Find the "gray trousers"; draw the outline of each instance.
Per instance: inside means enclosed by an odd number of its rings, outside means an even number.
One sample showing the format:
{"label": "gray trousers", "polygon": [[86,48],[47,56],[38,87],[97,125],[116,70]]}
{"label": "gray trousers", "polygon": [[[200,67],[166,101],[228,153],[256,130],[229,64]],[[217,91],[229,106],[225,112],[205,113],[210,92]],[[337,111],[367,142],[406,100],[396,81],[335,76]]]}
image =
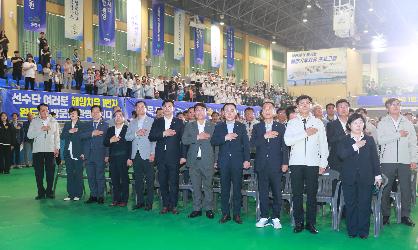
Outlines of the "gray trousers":
{"label": "gray trousers", "polygon": [[[191,181],[193,190],[192,196],[193,196],[193,211],[200,211],[203,207],[206,211],[213,210],[213,179],[214,171],[213,164],[209,164],[201,160],[196,160],[194,165],[189,167]],[[204,196],[202,199],[202,193],[203,192]]]}
{"label": "gray trousers", "polygon": [[403,217],[409,217],[411,209],[411,170],[409,164],[391,163],[382,163],[382,173],[388,177],[388,183],[383,191],[382,200],[382,212],[383,216],[390,216],[390,193],[392,189],[393,183],[396,177],[398,178],[400,186],[401,196],[401,204],[402,208],[401,215]]}
{"label": "gray trousers", "polygon": [[32,165],[32,161],[31,160],[32,156],[32,152],[33,144],[32,142],[24,142],[24,164],[30,166]]}
{"label": "gray trousers", "polygon": [[87,164],[87,172],[88,180],[90,191],[90,196],[93,197],[99,198],[100,197],[104,197],[105,181],[105,169],[104,162],[100,162],[88,161]]}

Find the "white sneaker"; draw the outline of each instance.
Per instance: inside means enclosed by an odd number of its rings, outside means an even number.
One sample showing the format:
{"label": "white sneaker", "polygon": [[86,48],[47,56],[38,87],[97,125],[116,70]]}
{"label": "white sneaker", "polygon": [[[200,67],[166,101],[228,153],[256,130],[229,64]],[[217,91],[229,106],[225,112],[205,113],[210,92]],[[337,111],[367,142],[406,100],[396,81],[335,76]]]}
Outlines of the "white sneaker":
{"label": "white sneaker", "polygon": [[269,225],[269,223],[268,218],[262,218],[256,223],[256,227],[261,228],[265,227],[265,226]]}
{"label": "white sneaker", "polygon": [[70,197],[66,197],[65,199],[64,197],[64,201],[70,201],[72,199]]}
{"label": "white sneaker", "polygon": [[73,200],[75,201],[79,201],[81,199],[78,197],[74,197]]}
{"label": "white sneaker", "polygon": [[272,219],[272,221],[274,229],[281,229],[282,227],[281,222],[280,224],[280,219],[276,218]]}

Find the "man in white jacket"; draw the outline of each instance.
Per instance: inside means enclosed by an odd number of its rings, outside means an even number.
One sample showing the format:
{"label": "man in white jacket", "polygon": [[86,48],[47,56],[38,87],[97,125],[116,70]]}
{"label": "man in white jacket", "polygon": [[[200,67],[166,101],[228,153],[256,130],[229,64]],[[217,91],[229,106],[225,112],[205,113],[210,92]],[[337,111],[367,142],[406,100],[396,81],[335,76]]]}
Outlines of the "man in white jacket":
{"label": "man in white jacket", "polygon": [[401,222],[406,225],[411,227],[415,226],[414,222],[410,219],[411,203],[411,170],[416,169],[417,155],[417,139],[415,130],[412,123],[405,117],[400,114],[400,101],[395,98],[390,98],[384,103],[388,111],[388,116],[383,117],[377,128],[378,142],[381,147],[380,158],[382,169],[382,173],[387,176],[388,180],[386,187],[383,191],[382,200],[383,225],[389,224],[390,212],[390,194],[394,180],[397,177],[399,181],[401,194]]}
{"label": "man in white jacket", "polygon": [[316,118],[310,113],[312,101],[312,97],[305,95],[301,95],[296,100],[299,113],[296,117],[288,122],[284,138],[286,145],[291,147],[289,163],[291,172],[292,200],[294,208],[294,216],[295,224],[294,233],[300,233],[304,228],[303,198],[304,188],[306,183],[307,202],[306,207],[306,229],[313,234],[317,234],[318,230],[315,228],[316,220],[316,214],[317,200],[316,198],[318,186],[318,174],[323,174],[328,164],[327,159],[329,154],[328,149],[328,145],[324,125],[321,120]]}
{"label": "man in white jacket", "polygon": [[[54,199],[53,190],[52,192],[55,170],[54,158],[58,156],[60,145],[60,135],[59,124],[53,117],[49,115],[48,105],[43,103],[37,106],[39,112],[39,116],[32,120],[28,130],[27,137],[34,140],[33,143],[33,162],[38,192],[37,200],[47,198]],[[44,171],[46,176],[47,188],[44,188],[43,183]]]}

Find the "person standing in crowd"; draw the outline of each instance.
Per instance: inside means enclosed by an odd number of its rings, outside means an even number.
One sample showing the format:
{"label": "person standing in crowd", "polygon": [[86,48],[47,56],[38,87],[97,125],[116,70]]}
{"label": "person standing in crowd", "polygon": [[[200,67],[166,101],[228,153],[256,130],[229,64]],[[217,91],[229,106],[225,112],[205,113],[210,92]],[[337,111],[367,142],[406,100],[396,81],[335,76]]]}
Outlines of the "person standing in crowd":
{"label": "person standing in crowd", "polygon": [[95,203],[104,204],[105,180],[105,165],[109,159],[109,149],[103,145],[104,134],[108,129],[108,123],[103,121],[102,116],[102,107],[94,104],[91,108],[91,113],[92,121],[85,123],[85,129],[82,135],[84,142],[84,156],[86,163],[86,169],[90,191],[90,196],[86,203]]}
{"label": "person standing in crowd", "polygon": [[76,83],[76,90],[80,90],[83,82],[83,68],[80,61],[78,60],[75,65],[74,68],[74,79]]}
{"label": "person standing in crowd", "polygon": [[52,83],[53,71],[51,70],[51,66],[49,62],[43,67],[43,75],[44,87],[44,91],[46,91],[51,92],[52,88]]}
{"label": "person standing in crowd", "polygon": [[108,77],[106,82],[107,86],[107,95],[110,96],[116,96],[117,94],[117,83],[114,75],[112,74],[114,73],[110,73]]}
{"label": "person standing in crowd", "polygon": [[127,125],[124,125],[125,120],[123,112],[121,110],[117,110],[113,115],[114,116],[115,126],[109,127],[107,130],[106,135],[103,142],[104,146],[109,147],[109,166],[110,174],[112,182],[112,190],[113,200],[110,206],[115,206],[126,207],[127,205],[129,194],[129,183],[128,168],[127,164],[130,159],[131,155],[131,143],[125,139],[126,134],[128,127]]}
{"label": "person standing in crowd", "polygon": [[[215,125],[206,120],[207,109],[205,104],[201,103],[197,103],[194,107],[196,121],[191,121],[186,124],[182,138],[182,143],[188,147],[187,157],[191,181],[193,189],[193,211],[190,213],[189,218],[193,218],[202,215],[202,207],[206,212],[206,216],[210,219],[214,219],[213,206],[213,189],[212,184],[213,180],[215,159],[214,148],[211,144],[210,140],[213,134]],[[205,194],[202,200],[202,192]]]}
{"label": "person standing in crowd", "polygon": [[39,59],[38,63],[41,63],[41,54],[42,56],[41,52],[44,47],[48,44],[48,41],[47,40],[44,32],[40,32],[40,35],[37,42],[38,44],[38,50],[39,54],[38,52]]}
{"label": "person standing in crowd", "polygon": [[117,94],[119,97],[123,97],[126,96],[127,88],[126,83],[127,81],[123,78],[122,74],[119,73],[117,76],[116,82],[117,88]]}
{"label": "person standing in crowd", "polygon": [[376,144],[377,144],[377,128],[372,124],[367,116],[367,110],[364,108],[357,108],[359,109],[355,110],[355,113],[358,113],[362,115],[366,122],[366,128],[364,132],[366,135],[371,136],[372,136]]}
{"label": "person standing in crowd", "polygon": [[342,162],[340,158],[338,157],[337,152],[337,147],[340,141],[345,138],[347,134],[347,130],[346,126],[349,114],[350,103],[345,99],[341,99],[336,102],[336,108],[338,116],[336,120],[331,121],[327,123],[326,128],[327,141],[330,149],[330,153],[328,158],[328,162],[331,169],[341,172],[341,166]]}
{"label": "person standing in crowd", "polygon": [[83,162],[84,158],[82,137],[81,135],[83,131],[83,125],[80,121],[80,109],[72,107],[68,110],[71,120],[65,123],[62,131],[61,138],[65,140],[64,155],[65,162],[67,175],[67,188],[68,196],[63,200],[68,201],[72,200],[75,201],[79,201],[82,196],[83,192]]}
{"label": "person standing in crowd", "polygon": [[101,79],[97,81],[96,85],[97,87],[97,95],[107,95],[107,77],[109,76],[101,76]]}
{"label": "person standing in crowd", "polygon": [[[47,198],[53,199],[54,195],[52,190],[55,170],[54,158],[58,156],[60,145],[60,136],[59,125],[55,118],[49,115],[48,104],[42,103],[36,107],[40,115],[30,123],[27,137],[34,140],[33,147],[33,160],[38,191],[38,195],[35,199],[37,200]],[[43,184],[44,171],[46,176],[47,187],[45,191]]]}
{"label": "person standing in crowd", "polygon": [[253,126],[251,141],[251,145],[255,148],[257,153],[255,156],[255,167],[258,178],[260,201],[261,216],[260,220],[256,223],[256,227],[266,227],[269,223],[269,195],[270,189],[273,196],[272,216],[271,216],[274,229],[281,229],[280,216],[281,204],[282,200],[281,193],[281,185],[282,173],[288,171],[289,151],[284,141],[284,136],[286,128],[284,125],[274,120],[276,113],[274,103],[270,102],[265,102],[262,107],[262,111],[263,121]]}
{"label": "person standing in crowd", "polygon": [[[326,112],[324,120],[325,124],[326,123],[333,121],[337,119],[337,116],[335,114],[335,104],[331,103],[330,103],[326,105]],[[326,127],[326,124],[325,125]]]}
{"label": "person standing in crowd", "polygon": [[150,55],[146,55],[146,58],[144,59],[145,63],[146,72],[146,76],[149,76],[151,74],[152,60],[149,56]]}
{"label": "person standing in crowd", "polygon": [[277,111],[276,120],[280,123],[285,125],[287,122],[286,109],[282,107],[278,108]]}
{"label": "person standing in crowd", "polygon": [[247,133],[249,139],[251,139],[252,132],[254,125],[258,124],[259,123],[256,119],[254,109],[251,107],[247,107],[244,111],[245,124]]}
{"label": "person standing in crowd", "polygon": [[8,48],[9,40],[6,35],[4,30],[3,29],[0,33],[0,46],[3,48],[2,55],[5,59],[6,61],[8,57],[7,55],[8,53]]}
{"label": "person standing in crowd", "polygon": [[14,126],[9,123],[8,117],[6,113],[1,111],[0,116],[0,173],[4,174],[8,174],[10,173],[11,161],[12,151],[16,142],[16,132]]}
{"label": "person standing in crowd", "polygon": [[399,100],[395,98],[390,98],[385,103],[388,113],[379,123],[377,128],[378,142],[381,147],[380,157],[382,169],[382,173],[388,177],[388,183],[383,191],[382,200],[382,204],[383,224],[387,226],[390,222],[390,214],[391,206],[390,193],[396,177],[399,182],[401,194],[401,223],[412,227],[416,224],[410,219],[411,205],[411,170],[416,169],[417,155],[417,138],[415,130],[412,123],[405,117],[401,115],[401,104]]}
{"label": "person standing in crowd", "polygon": [[126,81],[126,97],[133,97],[132,93],[133,89],[134,82],[132,78],[131,79],[130,75],[126,76],[129,78]]}
{"label": "person standing in crowd", "polygon": [[325,127],[326,127],[327,122],[324,119],[322,108],[322,106],[318,104],[317,104],[312,107],[312,112],[315,118],[319,119],[323,122]]}
{"label": "person standing in crowd", "polygon": [[359,114],[353,114],[347,119],[346,128],[349,134],[344,136],[344,138],[338,142],[336,153],[341,160],[341,173],[342,187],[344,196],[344,200],[346,208],[346,221],[348,234],[350,238],[354,238],[358,236],[363,239],[367,238],[369,234],[372,192],[374,183],[379,188],[382,181],[379,158],[377,152],[377,147],[372,137],[364,134],[365,126],[365,119]]}
{"label": "person standing in crowd", "polygon": [[186,162],[181,141],[182,135],[183,135],[184,125],[180,119],[173,117],[174,107],[174,102],[170,100],[166,100],[162,102],[163,114],[163,118],[156,119],[152,125],[148,139],[152,142],[156,142],[155,157],[158,170],[158,177],[163,204],[163,207],[160,212],[161,214],[165,214],[171,211],[174,214],[178,214],[177,206],[179,182],[179,167]]}
{"label": "person standing in crowd", "polygon": [[147,80],[147,81],[144,87],[144,91],[145,99],[153,99],[154,97],[154,88],[151,84],[150,80]]}
{"label": "person standing in crowd", "polygon": [[219,149],[217,165],[220,170],[221,180],[221,189],[222,217],[219,223],[225,223],[231,219],[230,214],[230,204],[231,182],[233,190],[232,192],[233,208],[233,219],[237,224],[242,224],[242,220],[240,214],[242,200],[241,191],[243,171],[243,168],[246,169],[250,168],[250,150],[249,141],[245,125],[235,120],[237,114],[236,105],[232,103],[226,103],[223,107],[226,121],[218,123],[215,128],[211,141],[213,146],[219,146]]}
{"label": "person standing in crowd", "polygon": [[14,81],[15,79],[17,88],[20,88],[20,81],[22,77],[22,67],[24,60],[19,54],[19,51],[15,50],[17,51],[14,51],[14,57],[11,58],[11,61],[13,66],[12,75]]}
{"label": "person standing in crowd", "polygon": [[61,70],[61,66],[60,64],[56,64],[54,73],[53,74],[53,79],[55,87],[55,91],[60,93],[63,86],[63,74]]}
{"label": "person standing in crowd", "polygon": [[14,168],[21,168],[20,165],[20,147],[23,142],[24,136],[24,132],[22,128],[22,124],[18,121],[19,117],[18,113],[13,113],[12,116],[12,121],[10,122],[13,127],[14,126],[16,139],[15,140],[15,144],[11,145],[13,146],[12,155],[11,161]]}
{"label": "person standing in crowd", "polygon": [[89,68],[87,71],[87,74],[84,75],[85,87],[86,93],[90,95],[94,94],[93,93],[93,89],[95,76],[92,70],[92,69]]}
{"label": "person standing in crowd", "polygon": [[75,66],[76,66],[78,61],[80,61],[79,55],[78,53],[78,49],[74,49],[73,54],[71,60],[72,60],[72,64]]}
{"label": "person standing in crowd", "polygon": [[156,119],[164,117],[163,109],[159,107],[159,108],[156,109],[155,116]]}
{"label": "person standing in crowd", "polygon": [[212,112],[211,117],[211,121],[215,126],[219,121],[220,123],[220,116],[218,112],[214,111],[215,112]]}
{"label": "person standing in crowd", "polygon": [[33,60],[33,58],[31,54],[29,54],[28,53],[26,62],[24,62],[22,67],[23,73],[23,74],[25,77],[25,90],[28,90],[30,83],[30,89],[33,90],[34,90],[35,82],[36,71],[37,67]]}
{"label": "person standing in crowd", "polygon": [[[327,160],[328,156],[328,145],[324,126],[321,120],[317,119],[310,113],[312,100],[311,96],[301,95],[296,100],[297,107],[299,112],[295,118],[289,120],[284,137],[286,145],[291,147],[291,150],[289,162],[291,173],[292,200],[294,208],[294,217],[295,223],[294,232],[299,233],[305,228],[312,234],[319,233],[315,226],[316,222],[317,203],[318,179],[318,174],[323,174],[328,164]],[[306,185],[307,202],[306,207],[306,225],[304,228],[304,220],[303,197],[305,186]]]}
{"label": "person standing in crowd", "polygon": [[48,44],[44,45],[44,46],[41,51],[41,59],[40,57],[42,67],[46,67],[47,63],[50,63],[51,55],[50,49]]}
{"label": "person standing in crowd", "polygon": [[[125,138],[128,141],[132,141],[132,153],[128,162],[128,167],[133,165],[135,178],[135,183],[136,203],[133,209],[139,209],[144,207],[146,211],[151,211],[154,197],[154,171],[153,164],[155,157],[155,142],[151,142],[148,138],[154,119],[146,115],[147,107],[146,103],[143,101],[137,101],[135,105],[135,109],[137,117],[130,122]],[[144,194],[144,177],[147,185],[146,190],[147,196],[145,201]]]}
{"label": "person standing in crowd", "polygon": [[65,61],[63,68],[64,66],[64,88],[69,89],[71,89],[72,85],[73,76],[74,72],[74,68],[72,63],[71,62],[70,58],[66,58],[66,63]]}
{"label": "person standing in crowd", "polygon": [[33,114],[29,112],[27,115],[27,122],[26,120],[23,124],[24,138],[23,148],[24,152],[24,160],[26,168],[32,166],[31,155],[32,155],[33,145],[33,139],[29,139],[27,136],[29,128],[33,118]]}

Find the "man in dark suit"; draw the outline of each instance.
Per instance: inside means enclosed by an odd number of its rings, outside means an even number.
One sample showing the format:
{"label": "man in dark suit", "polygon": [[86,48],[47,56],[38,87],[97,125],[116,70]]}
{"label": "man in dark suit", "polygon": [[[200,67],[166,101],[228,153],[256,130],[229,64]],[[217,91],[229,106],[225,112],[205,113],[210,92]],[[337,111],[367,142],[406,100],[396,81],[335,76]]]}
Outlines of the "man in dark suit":
{"label": "man in dark suit", "polygon": [[256,224],[256,227],[263,227],[269,224],[269,192],[271,188],[273,198],[273,203],[272,224],[275,229],[279,229],[282,227],[280,222],[281,196],[281,184],[282,172],[288,171],[289,151],[284,141],[285,126],[282,124],[273,120],[276,114],[274,104],[271,102],[265,102],[262,109],[263,121],[255,125],[252,131],[251,142],[252,147],[256,148],[255,168],[258,176],[258,180],[260,200],[261,218]]}
{"label": "man in dark suit", "polygon": [[230,200],[231,181],[233,186],[233,218],[236,223],[242,224],[240,213],[242,197],[241,192],[243,168],[248,169],[250,166],[250,147],[247,132],[244,124],[235,121],[236,116],[237,114],[236,105],[232,103],[226,103],[223,108],[225,116],[225,122],[221,122],[216,125],[214,133],[211,139],[212,146],[219,146],[219,151],[217,165],[220,170],[221,178],[221,185],[222,217],[219,223],[224,223],[231,220],[229,198]]}
{"label": "man in dark suit", "polygon": [[155,120],[152,125],[148,139],[152,142],[156,142],[155,155],[155,159],[158,171],[158,178],[160,186],[160,191],[163,202],[163,207],[160,213],[165,214],[170,211],[174,214],[178,214],[177,206],[179,182],[179,165],[183,164],[186,162],[181,141],[184,128],[183,120],[173,117],[174,107],[174,102],[170,100],[165,100],[162,105],[164,116]]}
{"label": "man in dark suit", "polygon": [[105,163],[107,163],[109,159],[109,149],[103,145],[104,136],[108,128],[108,123],[103,121],[102,116],[102,110],[101,106],[95,105],[91,107],[92,121],[85,124],[85,129],[82,135],[84,142],[84,154],[87,166],[86,169],[90,191],[90,197],[85,203],[92,203],[97,202],[100,204],[104,204],[105,180]]}
{"label": "man in dark suit", "polygon": [[[186,124],[182,139],[183,143],[188,146],[187,161],[190,168],[190,174],[193,190],[193,211],[189,216],[190,219],[202,215],[202,206],[206,211],[206,216],[211,219],[214,219],[213,206],[213,193],[212,184],[214,172],[214,161],[215,157],[214,152],[214,147],[210,144],[210,139],[213,134],[215,125],[206,120],[206,105],[202,103],[198,103],[193,107],[197,121],[191,121]],[[203,203],[202,200],[202,190],[204,194]]]}
{"label": "man in dark suit", "polygon": [[330,153],[328,159],[329,167],[339,172],[341,171],[341,167],[342,163],[341,159],[337,156],[337,147],[341,140],[345,138],[346,134],[346,124],[348,119],[349,113],[350,103],[345,99],[341,99],[336,102],[336,107],[338,115],[338,119],[328,122],[326,126],[326,132],[328,144],[330,148]]}

